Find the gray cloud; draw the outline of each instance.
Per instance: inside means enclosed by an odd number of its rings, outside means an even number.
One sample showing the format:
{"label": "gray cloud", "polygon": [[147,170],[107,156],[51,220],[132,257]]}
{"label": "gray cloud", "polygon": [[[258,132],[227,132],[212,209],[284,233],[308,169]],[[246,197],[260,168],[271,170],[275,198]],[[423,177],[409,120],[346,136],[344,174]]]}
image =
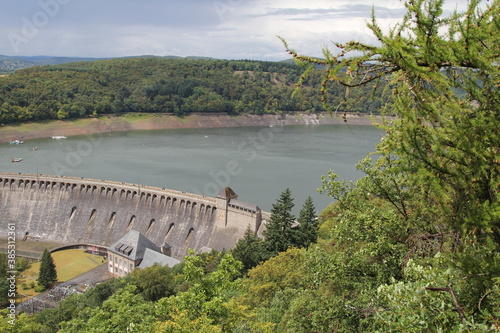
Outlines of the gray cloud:
{"label": "gray cloud", "polygon": [[[126,56],[145,54],[185,56],[189,55],[210,56],[220,58],[243,58],[281,60],[288,57],[276,35],[283,36],[306,52],[319,53],[323,44],[337,38],[360,38],[367,41],[371,38],[364,27],[366,20],[370,18],[373,2],[366,0],[353,0],[349,2],[342,0],[313,0],[309,2],[285,0],[188,0],[178,1],[156,0],[35,0],[31,1],[1,0],[0,5],[0,54],[13,55],[48,55],[105,57]],[[403,4],[398,0],[389,0],[375,7],[378,17],[384,20],[401,17],[404,12]],[[467,0],[457,0],[462,3]]]}
{"label": "gray cloud", "polygon": [[[367,18],[371,17],[372,9],[375,9],[375,13],[385,13],[390,12],[395,16],[403,16],[406,11],[402,8],[393,9],[386,7],[378,6],[372,7],[371,5],[359,4],[348,4],[336,7],[328,8],[281,8],[273,10],[266,14],[270,16],[304,16],[304,19],[309,20],[311,17],[316,18],[323,18],[340,17],[344,18],[355,17],[362,17]],[[297,18],[298,21],[300,18]]]}

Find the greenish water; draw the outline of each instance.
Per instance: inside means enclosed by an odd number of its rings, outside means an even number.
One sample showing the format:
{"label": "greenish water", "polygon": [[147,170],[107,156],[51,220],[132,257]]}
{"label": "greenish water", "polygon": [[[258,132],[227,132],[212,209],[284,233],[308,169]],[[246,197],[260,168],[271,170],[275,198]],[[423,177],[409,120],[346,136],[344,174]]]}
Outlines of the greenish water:
{"label": "greenish water", "polygon": [[[240,200],[255,204],[268,211],[284,189],[290,188],[295,199],[296,214],[308,195],[312,195],[317,209],[322,209],[332,201],[315,190],[321,186],[321,176],[332,169],[344,179],[354,180],[363,175],[355,170],[355,164],[373,150],[382,135],[382,131],[370,126],[323,125],[317,126],[258,127],[193,129],[119,132],[79,136],[58,140],[49,138],[27,141],[21,145],[0,143],[0,170],[6,172],[20,172],[75,176],[143,184],[212,196],[216,196],[222,187],[229,186],[239,195]],[[23,162],[11,163],[13,157],[21,157]],[[38,146],[36,152],[31,149]]]}

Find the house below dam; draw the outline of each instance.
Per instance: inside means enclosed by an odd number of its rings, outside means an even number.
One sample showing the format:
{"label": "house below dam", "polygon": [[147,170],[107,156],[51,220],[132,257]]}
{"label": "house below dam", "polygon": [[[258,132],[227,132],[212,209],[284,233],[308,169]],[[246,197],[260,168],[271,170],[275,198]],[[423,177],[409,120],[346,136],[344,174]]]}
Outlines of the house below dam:
{"label": "house below dam", "polygon": [[160,188],[117,182],[74,177],[5,173],[0,173],[0,226],[5,233],[1,238],[7,238],[7,230],[15,230],[17,240],[30,239],[49,241],[64,244],[91,244],[108,248],[131,230],[137,230],[158,246],[165,243],[170,245],[171,257],[180,260],[186,255],[189,249],[200,251],[211,249],[222,250],[232,248],[248,228],[259,233],[269,217],[269,213],[261,211],[259,207],[238,200],[236,193],[231,188],[224,188],[216,198]]}

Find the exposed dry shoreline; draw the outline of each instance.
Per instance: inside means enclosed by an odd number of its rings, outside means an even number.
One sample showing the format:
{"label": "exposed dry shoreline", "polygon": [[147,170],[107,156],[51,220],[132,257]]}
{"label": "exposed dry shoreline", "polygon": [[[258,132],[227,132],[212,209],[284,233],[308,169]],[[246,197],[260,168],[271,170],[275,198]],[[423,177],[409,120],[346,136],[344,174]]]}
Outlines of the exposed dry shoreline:
{"label": "exposed dry shoreline", "polygon": [[[336,124],[343,124],[344,120],[340,114],[317,114],[295,113],[287,115],[259,115],[247,114],[239,116],[231,116],[224,114],[209,115],[205,114],[195,114],[182,118],[165,114],[149,114],[117,116],[113,115],[97,118],[74,120],[63,120],[15,125],[0,126],[0,141],[7,141],[19,139],[25,140],[48,137],[57,135],[72,136],[121,131],[190,128],[236,127],[253,126],[309,125]],[[373,119],[369,116],[347,115],[347,122],[351,125],[373,125]]]}

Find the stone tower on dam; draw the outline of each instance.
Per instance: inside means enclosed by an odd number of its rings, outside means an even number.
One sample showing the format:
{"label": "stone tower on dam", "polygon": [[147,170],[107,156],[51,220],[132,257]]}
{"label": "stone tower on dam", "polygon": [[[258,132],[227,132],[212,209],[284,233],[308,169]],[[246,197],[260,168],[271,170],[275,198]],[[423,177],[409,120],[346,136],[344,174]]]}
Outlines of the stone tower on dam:
{"label": "stone tower on dam", "polygon": [[71,177],[24,174],[0,173],[0,225],[3,230],[8,230],[8,224],[15,224],[17,241],[28,238],[70,244],[80,243],[107,246],[115,242],[132,229],[139,231],[156,244],[168,243],[171,247],[171,256],[177,259],[182,259],[189,249],[200,250],[208,248],[217,250],[230,249],[244,234],[248,227],[258,232],[268,214],[260,210],[257,206],[239,201],[236,194],[229,188],[223,189],[216,198],[165,189],[117,182]]}

